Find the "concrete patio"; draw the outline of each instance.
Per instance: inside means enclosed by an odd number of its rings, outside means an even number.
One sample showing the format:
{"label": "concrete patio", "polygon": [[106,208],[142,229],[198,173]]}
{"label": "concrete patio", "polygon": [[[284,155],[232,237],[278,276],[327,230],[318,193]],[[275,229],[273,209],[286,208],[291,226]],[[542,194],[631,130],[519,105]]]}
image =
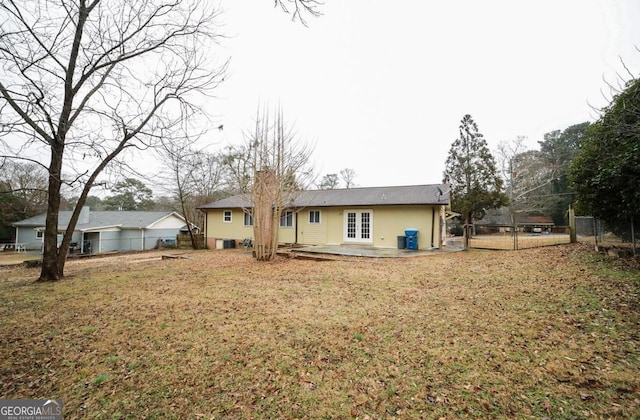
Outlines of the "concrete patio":
{"label": "concrete patio", "polygon": [[382,248],[364,245],[347,245],[343,244],[339,245],[317,245],[296,247],[288,249],[288,253],[293,257],[308,255],[307,256],[317,255],[319,258],[323,255],[330,256],[364,257],[373,258],[403,258],[461,251],[462,247],[455,241],[451,241],[445,246],[439,249],[426,249],[412,250],[392,248]]}

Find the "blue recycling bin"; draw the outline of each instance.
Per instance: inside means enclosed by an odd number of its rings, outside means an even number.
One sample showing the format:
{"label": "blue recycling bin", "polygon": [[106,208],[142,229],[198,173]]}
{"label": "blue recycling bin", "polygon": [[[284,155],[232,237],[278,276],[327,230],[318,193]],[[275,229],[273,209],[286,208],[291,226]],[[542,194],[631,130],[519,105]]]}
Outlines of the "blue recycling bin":
{"label": "blue recycling bin", "polygon": [[406,249],[411,250],[418,250],[418,229],[408,228],[406,230],[405,228],[406,244]]}

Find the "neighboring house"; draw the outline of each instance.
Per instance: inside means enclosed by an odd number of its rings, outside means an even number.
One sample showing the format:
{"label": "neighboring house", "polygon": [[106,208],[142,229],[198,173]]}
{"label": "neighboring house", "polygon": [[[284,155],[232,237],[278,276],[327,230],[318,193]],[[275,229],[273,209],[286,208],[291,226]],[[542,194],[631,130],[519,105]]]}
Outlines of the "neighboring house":
{"label": "neighboring house", "polygon": [[[365,244],[377,247],[395,248],[399,245],[398,236],[405,236],[405,229],[418,229],[418,249],[438,248],[443,245],[445,237],[444,221],[445,207],[449,205],[449,188],[443,184],[409,186],[360,188],[302,191],[292,201],[290,206],[283,212],[279,226],[279,242],[287,244],[316,245]],[[215,248],[218,241],[228,239],[239,241],[253,238],[253,220],[251,214],[252,207],[250,195],[238,195],[210,203],[198,208],[206,214],[205,237],[208,248]]]}
{"label": "neighboring house", "polygon": [[[528,232],[540,233],[551,230],[555,225],[551,216],[534,215],[523,213],[516,213],[515,221],[519,231]],[[481,228],[490,231],[486,233],[497,232],[510,232],[512,224],[511,217],[508,213],[508,209],[500,209],[487,215],[481,220],[475,223],[476,229]]]}
{"label": "neighboring house", "polygon": [[[83,207],[73,234],[71,252],[92,253],[115,251],[148,250],[156,247],[162,241],[175,244],[176,236],[185,226],[185,219],[180,215],[174,212],[130,211],[91,211],[89,207]],[[16,243],[22,244],[27,249],[41,249],[45,227],[46,213],[37,216],[17,222],[12,225],[16,228]],[[58,243],[62,242],[62,236],[68,225],[72,211],[61,211],[59,215],[58,232]]]}

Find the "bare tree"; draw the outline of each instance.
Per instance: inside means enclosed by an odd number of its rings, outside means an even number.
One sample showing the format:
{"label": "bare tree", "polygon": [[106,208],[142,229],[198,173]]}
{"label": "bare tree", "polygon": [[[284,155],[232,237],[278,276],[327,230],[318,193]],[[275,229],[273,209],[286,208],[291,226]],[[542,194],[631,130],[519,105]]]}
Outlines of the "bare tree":
{"label": "bare tree", "polygon": [[193,225],[193,221],[195,217],[195,206],[193,202],[196,195],[197,185],[196,171],[200,164],[199,152],[191,148],[191,141],[186,144],[171,142],[163,143],[163,160],[167,168],[168,184],[171,185],[170,191],[174,197],[185,220],[190,237],[192,246],[195,250],[199,248],[195,235]]}
{"label": "bare tree", "polygon": [[317,9],[322,3],[316,0],[274,0],[274,6],[279,7],[286,13],[291,13],[293,21],[297,19],[304,25],[307,26],[307,23],[303,15],[307,14],[313,17],[317,17],[321,15],[321,12]]}
{"label": "bare tree", "polygon": [[509,141],[501,141],[498,145],[496,153],[498,168],[504,181],[505,190],[509,197],[509,205],[512,216],[515,209],[515,197],[521,193],[521,187],[524,173],[522,166],[522,157],[527,150],[525,143],[527,137],[523,136],[519,136]]}
{"label": "bare tree", "polygon": [[356,173],[353,169],[349,168],[343,168],[339,173],[340,177],[344,183],[345,184],[345,188],[348,189],[356,186],[355,183]]}
{"label": "bare tree", "polygon": [[256,119],[255,131],[249,140],[253,151],[252,166],[253,164],[252,208],[245,210],[252,212],[254,224],[254,250],[256,259],[263,261],[270,261],[276,256],[278,241],[278,230],[283,210],[289,208],[297,195],[312,179],[312,170],[308,167],[312,149],[308,144],[296,141],[294,132],[285,126],[283,113],[280,109],[273,114],[271,122],[268,111],[259,112]]}
{"label": "bare tree", "polygon": [[46,208],[47,196],[47,180],[46,173],[41,166],[33,163],[25,163],[7,160],[0,167],[0,180],[8,187],[6,193],[10,193],[17,199],[18,207],[14,208],[15,213],[22,218],[30,217],[42,212]]}
{"label": "bare tree", "polygon": [[33,163],[24,163],[6,160],[0,160],[0,238],[7,239],[13,235],[12,223],[44,212],[47,204],[47,178],[46,173],[42,167]]}
{"label": "bare tree", "polygon": [[230,194],[242,194],[251,192],[251,180],[253,175],[252,160],[255,145],[250,142],[246,144],[238,146],[228,146],[223,153],[221,162],[224,167],[224,172],[227,185],[225,186]]}
{"label": "bare tree", "polygon": [[510,141],[501,141],[498,145],[497,154],[498,168],[501,173],[509,200],[508,206],[511,228],[511,232],[513,236],[514,249],[518,248],[516,218],[520,201],[515,197],[520,195],[521,180],[523,179],[522,166],[523,159],[521,159],[527,149],[525,144],[526,136],[518,136]]}
{"label": "bare tree", "polygon": [[585,136],[590,123],[581,123],[569,127],[564,130],[555,130],[544,135],[544,140],[539,142],[540,150],[526,150],[523,144],[524,138],[520,137],[500,144],[496,153],[501,171],[510,200],[510,212],[536,212],[553,217],[554,222],[559,225],[566,223],[566,213],[574,195],[568,179],[569,167]]}
{"label": "bare tree", "polygon": [[328,174],[324,175],[318,184],[318,189],[323,190],[335,189],[339,187],[339,181],[338,174],[332,173],[334,174]]}
{"label": "bare tree", "polygon": [[[51,281],[63,278],[67,252],[80,211],[98,175],[121,159],[124,151],[141,151],[157,145],[158,140],[200,113],[198,105],[222,79],[227,65],[211,63],[211,48],[219,36],[214,32],[219,11],[208,2],[199,0],[158,0],[114,2],[102,2],[98,0],[7,0],[0,3],[0,131],[4,155],[40,163],[48,171],[48,203],[42,267],[39,281]],[[61,188],[64,183],[83,187],[61,243],[57,243]],[[39,155],[41,149],[48,151],[48,159]]]}
{"label": "bare tree", "polygon": [[165,164],[166,170],[158,176],[163,179],[165,187],[173,199],[174,204],[172,208],[180,212],[185,218],[193,249],[198,249],[201,243],[196,239],[195,226],[204,227],[204,214],[197,209],[200,206],[219,198],[224,184],[224,168],[222,164],[223,156],[219,154],[213,154],[197,147],[196,142],[188,138],[181,141],[163,142],[161,159]]}
{"label": "bare tree", "polygon": [[[198,153],[198,159],[193,162],[197,164],[193,169],[193,177],[195,184],[195,189],[194,204],[196,208],[200,206],[228,195],[227,191],[228,187],[226,177],[225,167],[223,166],[224,155],[220,153],[211,153],[200,151]],[[200,228],[204,226],[204,213],[197,211],[194,218]]]}

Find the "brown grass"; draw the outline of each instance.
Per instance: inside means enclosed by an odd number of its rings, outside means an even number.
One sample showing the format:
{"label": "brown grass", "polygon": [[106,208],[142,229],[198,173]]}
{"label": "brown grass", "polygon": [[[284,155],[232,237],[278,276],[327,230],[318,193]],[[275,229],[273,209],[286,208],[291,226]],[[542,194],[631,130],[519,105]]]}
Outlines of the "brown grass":
{"label": "brown grass", "polygon": [[259,263],[243,250],[190,252],[189,259],[161,260],[158,253],[68,262],[67,279],[54,284],[34,284],[37,270],[21,268],[0,269],[0,398],[63,398],[65,418],[539,418],[632,418],[640,412],[640,315],[638,273],[613,266],[605,257],[591,254],[588,247],[572,245],[517,251],[475,251],[399,259],[370,259],[323,262],[279,259],[271,263]]}
{"label": "brown grass", "polygon": [[[514,241],[512,235],[497,234],[495,235],[482,235],[476,236],[470,239],[470,248],[476,248],[502,250],[514,250]],[[562,244],[568,244],[570,240],[568,235],[533,235],[524,233],[520,233],[517,238],[517,249],[521,249]]]}
{"label": "brown grass", "polygon": [[12,251],[0,251],[0,267],[10,265],[18,265],[23,263],[26,261],[36,260],[41,258],[40,254],[16,252]]}

